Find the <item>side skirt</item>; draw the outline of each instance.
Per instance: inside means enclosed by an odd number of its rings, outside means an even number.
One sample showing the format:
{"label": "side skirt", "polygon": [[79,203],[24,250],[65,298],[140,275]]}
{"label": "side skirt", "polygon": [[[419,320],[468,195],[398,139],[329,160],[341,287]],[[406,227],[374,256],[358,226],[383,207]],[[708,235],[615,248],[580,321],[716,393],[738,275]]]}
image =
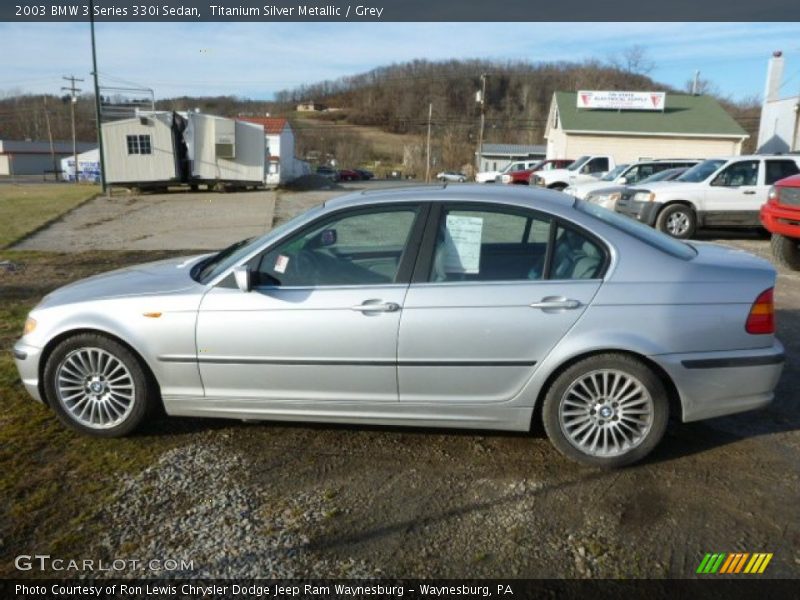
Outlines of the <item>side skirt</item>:
{"label": "side skirt", "polygon": [[455,428],[521,431],[529,430],[533,411],[532,407],[510,407],[463,405],[441,405],[406,403],[368,403],[328,402],[316,403],[300,401],[264,401],[243,399],[164,396],[163,401],[167,415],[181,416],[325,423]]}

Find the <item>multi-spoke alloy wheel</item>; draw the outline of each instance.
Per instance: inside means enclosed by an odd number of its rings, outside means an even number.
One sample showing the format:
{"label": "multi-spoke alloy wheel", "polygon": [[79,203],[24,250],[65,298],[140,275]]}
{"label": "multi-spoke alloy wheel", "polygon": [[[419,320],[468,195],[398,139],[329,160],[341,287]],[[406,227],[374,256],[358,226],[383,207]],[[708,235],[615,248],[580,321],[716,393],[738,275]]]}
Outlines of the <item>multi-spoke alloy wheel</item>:
{"label": "multi-spoke alloy wheel", "polygon": [[146,375],[138,358],[127,348],[114,340],[98,334],[83,333],[62,341],[50,355],[45,366],[44,377],[45,394],[49,404],[64,423],[81,432],[99,436],[110,437],[125,435],[134,429],[143,419],[156,398],[157,392],[154,381]]}
{"label": "multi-spoke alloy wheel", "polygon": [[659,376],[649,367],[637,358],[627,354],[609,353],[592,356],[579,361],[565,369],[555,380],[547,391],[542,410],[542,416],[545,429],[553,444],[563,455],[585,464],[603,467],[618,467],[640,460],[655,447],[665,432],[669,410],[669,400],[667,390]]}
{"label": "multi-spoke alloy wheel", "polygon": [[606,457],[618,456],[639,445],[646,436],[652,425],[654,413],[653,401],[649,393],[635,377],[618,370],[605,369],[590,372],[576,380],[563,395],[559,408],[560,424],[569,441],[577,448],[588,455]]}
{"label": "multi-spoke alloy wheel", "polygon": [[124,421],[133,408],[135,395],[135,385],[130,371],[119,359],[103,349],[92,347],[84,347],[73,351],[64,358],[57,370],[57,391],[59,401],[77,422],[87,427],[101,429],[107,429],[115,426]]}

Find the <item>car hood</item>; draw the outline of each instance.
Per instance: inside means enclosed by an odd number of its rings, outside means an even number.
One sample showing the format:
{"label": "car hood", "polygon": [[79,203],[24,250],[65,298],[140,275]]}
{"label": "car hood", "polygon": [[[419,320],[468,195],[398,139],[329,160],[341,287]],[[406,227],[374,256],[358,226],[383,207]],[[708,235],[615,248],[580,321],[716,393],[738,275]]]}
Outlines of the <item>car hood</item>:
{"label": "car hood", "polygon": [[[601,184],[588,184],[588,187],[576,186],[576,190],[580,192],[584,192],[588,195],[590,192],[592,196],[605,195],[615,193],[621,193],[627,190],[628,188],[622,185],[616,186],[604,186]],[[608,183],[607,181],[602,183]]]}
{"label": "car hood", "polygon": [[202,285],[193,280],[190,275],[191,267],[208,254],[169,259],[124,268],[93,276],[73,283],[57,289],[45,297],[38,307],[43,308],[92,300],[174,293],[197,288]]}

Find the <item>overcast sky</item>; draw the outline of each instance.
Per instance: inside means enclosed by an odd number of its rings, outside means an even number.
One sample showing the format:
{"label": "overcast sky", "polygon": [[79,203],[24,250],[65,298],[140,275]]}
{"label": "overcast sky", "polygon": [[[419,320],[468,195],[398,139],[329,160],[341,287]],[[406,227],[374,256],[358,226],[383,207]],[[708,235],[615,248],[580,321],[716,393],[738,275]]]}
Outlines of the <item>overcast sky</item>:
{"label": "overcast sky", "polygon": [[[196,23],[101,23],[97,24],[98,65],[105,84],[135,83],[155,89],[156,97],[229,94],[269,100],[275,91],[302,84],[359,73],[374,67],[417,58],[428,59],[471,58],[543,61],[605,59],[634,44],[644,45],[656,66],[651,75],[657,80],[680,88],[696,69],[734,99],[763,94],[766,63],[773,50],[782,49],[787,58],[783,94],[796,95],[800,88],[800,24],[614,23],[343,23],[321,24],[299,23]],[[88,24],[0,24],[0,50],[4,59],[0,68],[0,92],[59,92],[62,75],[73,74],[88,80],[81,85],[89,90],[90,52]]]}

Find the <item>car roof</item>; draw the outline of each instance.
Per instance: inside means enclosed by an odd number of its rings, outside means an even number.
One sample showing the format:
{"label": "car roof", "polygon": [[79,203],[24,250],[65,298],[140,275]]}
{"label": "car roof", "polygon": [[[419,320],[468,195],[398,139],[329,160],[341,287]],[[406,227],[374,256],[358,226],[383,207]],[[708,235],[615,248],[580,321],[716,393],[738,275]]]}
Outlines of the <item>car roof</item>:
{"label": "car roof", "polygon": [[483,202],[521,206],[532,208],[538,207],[555,212],[561,212],[573,206],[576,198],[559,192],[542,189],[532,189],[520,186],[505,186],[487,190],[488,186],[475,184],[453,186],[441,185],[425,185],[405,186],[357,192],[329,199],[324,204],[326,209],[366,206],[382,203],[411,202],[417,201],[428,202]]}

